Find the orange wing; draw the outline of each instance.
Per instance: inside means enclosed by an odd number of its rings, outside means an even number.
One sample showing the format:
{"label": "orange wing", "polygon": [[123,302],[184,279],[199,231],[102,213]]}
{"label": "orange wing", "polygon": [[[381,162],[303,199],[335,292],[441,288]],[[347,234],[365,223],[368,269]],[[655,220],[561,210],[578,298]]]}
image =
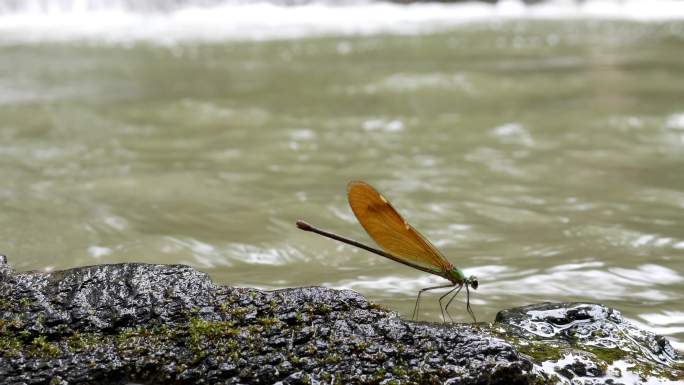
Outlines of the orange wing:
{"label": "orange wing", "polygon": [[405,221],[401,216],[383,196],[367,183],[359,181],[349,182],[348,189],[348,199],[353,212],[366,231],[375,241],[381,247],[388,252],[412,264],[422,266],[437,273],[451,270],[452,266],[436,248],[416,230]]}

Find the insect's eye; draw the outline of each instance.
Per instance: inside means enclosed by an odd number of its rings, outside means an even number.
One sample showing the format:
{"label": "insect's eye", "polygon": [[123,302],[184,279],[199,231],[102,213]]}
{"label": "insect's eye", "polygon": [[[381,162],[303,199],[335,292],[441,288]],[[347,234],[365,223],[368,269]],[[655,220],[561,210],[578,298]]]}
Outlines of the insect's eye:
{"label": "insect's eye", "polygon": [[479,284],[478,279],[476,277],[472,276],[469,279],[471,287],[474,289],[477,289]]}

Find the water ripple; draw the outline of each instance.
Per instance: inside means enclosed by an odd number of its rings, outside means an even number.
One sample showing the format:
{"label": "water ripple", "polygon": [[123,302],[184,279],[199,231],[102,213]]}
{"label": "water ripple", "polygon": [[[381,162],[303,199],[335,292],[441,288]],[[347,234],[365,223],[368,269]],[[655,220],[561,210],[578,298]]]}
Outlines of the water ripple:
{"label": "water ripple", "polygon": [[[660,301],[676,299],[678,295],[658,288],[671,284],[683,282],[684,278],[675,271],[662,266],[647,264],[630,269],[626,268],[613,268],[606,270],[595,269],[604,265],[600,262],[586,262],[582,263],[560,265],[542,270],[534,269],[518,270],[502,265],[492,265],[471,267],[465,269],[466,274],[478,276],[480,280],[480,287],[477,291],[482,293],[478,298],[485,304],[488,297],[511,296],[528,296],[530,302],[541,299],[552,300],[556,298],[589,298],[599,301],[613,301],[622,300],[628,293],[631,298]],[[363,276],[328,284],[332,286],[374,292],[391,292],[412,295],[422,288],[446,283],[443,279],[430,275],[422,275],[411,278],[396,276],[373,277]]]}

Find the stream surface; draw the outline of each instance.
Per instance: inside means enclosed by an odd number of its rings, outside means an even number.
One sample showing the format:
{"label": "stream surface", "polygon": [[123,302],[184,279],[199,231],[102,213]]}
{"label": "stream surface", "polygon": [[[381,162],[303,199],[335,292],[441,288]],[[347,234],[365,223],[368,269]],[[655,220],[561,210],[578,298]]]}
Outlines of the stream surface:
{"label": "stream surface", "polygon": [[[191,265],[209,274],[217,283],[268,289],[312,285],[356,289],[371,300],[410,317],[418,289],[445,283],[442,279],[295,228],[297,218],[363,242],[372,242],[356,221],[346,201],[346,182],[363,179],[378,188],[410,223],[441,249],[454,265],[479,278],[480,288],[470,296],[478,320],[492,321],[498,310],[546,301],[599,302],[615,308],[642,327],[667,336],[679,350],[684,350],[684,28],[682,5],[663,15],[639,11],[636,2],[612,3],[619,17],[604,18],[596,1],[563,13],[545,4],[527,8],[512,1],[504,5],[399,5],[355,3],[352,7],[311,4],[294,7],[267,4],[191,7],[155,12],[135,9],[0,9],[0,251],[17,270],[53,270],[102,263],[137,262]],[[438,294],[425,294],[420,319],[439,321]],[[468,322],[463,295],[449,308],[456,321]]]}

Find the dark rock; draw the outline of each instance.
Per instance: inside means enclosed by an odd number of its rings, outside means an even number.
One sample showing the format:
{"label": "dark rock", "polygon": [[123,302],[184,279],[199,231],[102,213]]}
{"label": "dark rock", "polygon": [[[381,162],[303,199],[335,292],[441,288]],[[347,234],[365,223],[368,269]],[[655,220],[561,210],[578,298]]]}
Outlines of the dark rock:
{"label": "dark rock", "polygon": [[[575,342],[586,333],[586,341],[601,342],[626,327],[612,310],[598,305],[588,308],[556,304],[540,308],[502,312],[498,318],[502,324],[486,325],[416,323],[399,319],[396,314],[374,306],[356,292],[313,287],[271,291],[217,286],[206,275],[186,266],[131,264],[92,266],[50,273],[14,272],[0,256],[0,383],[7,384],[123,384],[127,383],[164,384],[305,384],[310,383],[371,384],[538,384],[547,382],[553,375],[565,378],[604,378],[626,368],[610,366],[592,350],[584,351]],[[674,367],[677,356],[664,338],[644,337],[654,357],[654,370]],[[523,340],[533,343],[539,339],[554,339],[559,348],[574,352],[572,361],[556,351],[553,362],[520,345]],[[606,321],[615,328],[592,326]],[[608,334],[597,337],[595,329]]]}

